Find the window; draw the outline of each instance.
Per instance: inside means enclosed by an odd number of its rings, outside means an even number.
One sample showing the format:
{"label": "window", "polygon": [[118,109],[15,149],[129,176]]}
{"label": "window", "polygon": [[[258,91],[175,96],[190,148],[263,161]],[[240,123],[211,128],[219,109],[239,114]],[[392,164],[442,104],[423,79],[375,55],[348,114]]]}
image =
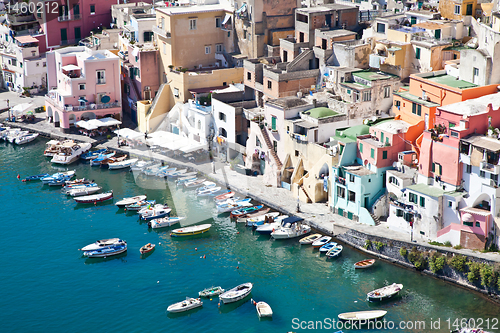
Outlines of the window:
{"label": "window", "polygon": [[465,222],[464,220],[463,225],[467,226],[472,227],[473,227],[474,222]]}
{"label": "window", "polygon": [[105,78],[105,70],[97,70],[96,72],[97,80],[97,84],[104,84],[106,83]]}
{"label": "window", "polygon": [[43,62],[42,66],[45,67],[46,67],[46,62]]}
{"label": "window", "polygon": [[[262,145],[258,137],[256,137],[256,146],[262,148]],[[297,154],[297,151],[296,152]]]}
{"label": "window", "polygon": [[79,90],[85,90],[85,84],[79,84]]}
{"label": "window", "polygon": [[363,94],[363,101],[370,101],[371,99],[371,91],[364,91]]}
{"label": "window", "polygon": [[458,138],[459,136],[458,132],[456,131],[451,131],[450,133],[451,137]]}
{"label": "window", "polygon": [[231,35],[231,32],[229,30],[227,35],[228,39]]}
{"label": "window", "polygon": [[454,12],[455,15],[460,15],[461,6],[459,5],[455,5]]}
{"label": "window", "polygon": [[222,53],[223,51],[223,44],[216,44],[216,52],[218,53]]}
{"label": "window", "polygon": [[179,89],[178,88],[174,88],[174,92],[172,93],[174,93],[174,97],[179,98]]}
{"label": "window", "polygon": [[388,156],[387,151],[383,151],[383,157],[381,158],[386,159],[387,159],[387,154]]}
{"label": "window", "polygon": [[479,69],[477,68],[473,68],[473,76],[479,76]]}
{"label": "window", "polygon": [[401,104],[402,103],[398,100],[395,101],[395,105],[399,110],[401,105]]}
{"label": "window", "polygon": [[344,198],[345,200],[345,188],[340,186],[338,186],[337,189],[337,196],[341,198]]}
{"label": "window", "polygon": [[348,200],[351,202],[355,202],[356,196],[355,192],[349,190],[348,193]]}
{"label": "window", "polygon": [[17,60],[16,59],[12,59],[11,63],[13,67],[14,66],[17,66]]}
{"label": "window", "polygon": [[453,203],[450,199],[448,202],[448,207],[452,207],[453,205]]}
{"label": "window", "polygon": [[211,47],[212,46],[208,45],[206,46],[205,47],[205,54],[210,54],[211,52]]}
{"label": "window", "polygon": [[357,102],[359,99],[359,92],[357,91],[353,91],[353,102]]}
{"label": "window", "polygon": [[377,33],[385,33],[385,24],[381,23],[377,23]]}
{"label": "window", "polygon": [[381,135],[380,140],[383,144],[384,141],[384,134],[381,130]]}
{"label": "window", "polygon": [[417,115],[420,116],[421,114],[421,110],[422,108],[420,104],[412,103],[412,113]]}
{"label": "window", "polygon": [[276,153],[278,148],[277,145],[278,147],[278,145],[276,140],[273,140],[273,149]]}
{"label": "window", "polygon": [[470,174],[472,170],[472,166],[470,165],[466,165],[466,173]]}
{"label": "window", "polygon": [[361,154],[363,151],[363,143],[360,143],[359,146],[359,150]]}
{"label": "window", "polygon": [[276,125],[277,119],[276,117],[272,116],[271,121],[271,127],[273,131],[276,131],[277,129]]}
{"label": "window", "polygon": [[355,176],[351,174],[349,174],[349,181],[352,183],[356,182],[355,181]]}
{"label": "window", "polygon": [[39,67],[40,63],[38,62],[36,62],[36,67]]}
{"label": "window", "polygon": [[163,42],[163,52],[166,56],[167,53],[166,48],[166,44],[167,43]]}
{"label": "window", "polygon": [[198,126],[199,131],[201,128],[201,120],[198,120],[198,124],[197,122]]}
{"label": "window", "polygon": [[251,81],[252,74],[250,73],[252,72],[247,72],[247,80]]}
{"label": "window", "polygon": [[403,210],[399,209],[397,209],[396,212],[396,216],[399,217],[403,217],[404,215],[404,214]]}
{"label": "window", "polygon": [[391,88],[390,86],[386,86],[385,88],[384,86],[384,98],[388,98],[391,97]]}
{"label": "window", "polygon": [[90,15],[95,15],[95,5],[90,5]]}
{"label": "window", "polygon": [[269,79],[267,82],[267,87],[268,89],[272,89],[272,83]]}
{"label": "window", "polygon": [[485,178],[485,171],[481,170],[480,171],[480,177]]}
{"label": "window", "polygon": [[243,39],[247,39],[247,31],[245,30],[243,30]]}
{"label": "window", "polygon": [[189,19],[189,30],[196,30],[197,28],[197,19]]}
{"label": "window", "polygon": [[480,222],[475,222],[475,226],[478,227],[480,227]]}
{"label": "window", "polygon": [[297,150],[295,150],[295,157],[299,157],[299,151]]}
{"label": "window", "polygon": [[442,175],[442,165],[441,165],[437,163],[432,163],[432,172],[436,174],[437,175]]}
{"label": "window", "polygon": [[418,47],[417,47],[415,52],[416,54],[416,59],[420,59],[421,53],[421,49]]}
{"label": "window", "polygon": [[221,120],[225,122],[226,122],[226,115],[224,113],[220,112],[219,113],[219,120]]}
{"label": "window", "polygon": [[399,186],[399,182],[398,179],[393,176],[390,176],[389,178],[389,182],[390,184],[394,184],[395,186]]}
{"label": "window", "polygon": [[166,28],[165,23],[165,17],[161,17],[161,21],[160,25],[161,24],[160,28],[163,29],[165,29]]}
{"label": "window", "polygon": [[493,180],[497,185],[498,181],[498,175],[494,174],[490,174],[490,179]]}
{"label": "window", "polygon": [[370,153],[371,158],[374,158],[375,154],[374,155],[375,151],[374,148],[371,148],[371,155]]}
{"label": "window", "polygon": [[220,28],[221,26],[221,17],[216,17],[215,20],[215,24],[216,28]]}
{"label": "window", "polygon": [[425,197],[421,196],[420,197],[420,207],[425,207]]}
{"label": "window", "polygon": [[409,195],[409,201],[413,203],[417,204],[418,200],[418,195],[415,194],[410,192]]}

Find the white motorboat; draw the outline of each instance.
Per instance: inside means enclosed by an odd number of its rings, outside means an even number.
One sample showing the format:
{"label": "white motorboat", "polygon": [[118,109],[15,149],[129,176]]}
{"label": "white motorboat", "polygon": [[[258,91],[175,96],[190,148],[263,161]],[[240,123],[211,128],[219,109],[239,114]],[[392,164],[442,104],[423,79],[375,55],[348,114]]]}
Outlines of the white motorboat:
{"label": "white motorboat", "polygon": [[371,302],[378,301],[382,301],[391,298],[399,293],[399,291],[403,289],[403,285],[394,283],[392,284],[372,291],[367,294],[367,300]]}
{"label": "white motorboat", "polygon": [[226,203],[217,204],[217,212],[219,213],[223,213],[230,212],[237,209],[244,207],[250,207],[254,205],[251,202],[250,204],[251,198],[247,198],[245,199],[237,200],[233,200],[229,199]]}
{"label": "white motorboat", "polygon": [[123,253],[127,251],[127,244],[123,244],[125,245],[114,245],[107,248],[100,249],[91,251],[86,251],[84,252],[84,256],[86,256],[90,258],[105,258],[110,256],[117,255]]}
{"label": "white motorboat", "polygon": [[15,138],[14,143],[20,145],[28,143],[34,141],[39,135],[39,133],[33,133],[21,136]]}
{"label": "white motorboat", "polygon": [[97,186],[91,186],[87,187],[73,188],[66,191],[66,194],[73,197],[89,195],[96,193],[102,189],[101,187]]}
{"label": "white motorboat", "polygon": [[165,207],[161,208],[154,208],[145,212],[141,214],[140,215],[140,219],[148,221],[154,219],[161,218],[169,215],[172,209],[168,207]]}
{"label": "white motorboat", "polygon": [[272,317],[273,313],[272,309],[271,308],[266,302],[261,301],[256,303],[255,304],[256,308],[259,318],[268,317]]}
{"label": "white motorboat", "polygon": [[323,236],[313,242],[312,245],[313,248],[319,248],[326,244],[326,243],[331,242],[329,241],[333,238],[330,236]]}
{"label": "white motorboat", "polygon": [[67,140],[63,141],[55,140],[51,140],[46,143],[46,147],[44,151],[44,156],[48,157],[52,157],[59,152],[61,146],[66,143],[69,142],[73,142],[73,140]]}
{"label": "white motorboat", "polygon": [[275,239],[288,239],[303,236],[307,234],[311,231],[311,227],[305,224],[299,223],[304,219],[296,217],[290,217],[283,220],[281,226],[270,234]]}
{"label": "white motorboat", "polygon": [[137,214],[141,215],[145,213],[149,210],[155,209],[168,208],[168,205],[166,204],[157,204],[151,203],[153,204],[149,204],[142,208],[138,210]]}
{"label": "white motorboat", "polygon": [[272,218],[273,219],[277,218],[280,214],[279,212],[270,212],[272,213],[268,213],[255,217],[246,219],[246,225],[249,226],[256,226],[264,224],[264,220]]}
{"label": "white motorboat", "polygon": [[150,161],[138,160],[137,162],[130,167],[130,171],[141,171],[141,172],[146,168],[152,165],[155,162]]}
{"label": "white motorboat", "polygon": [[169,165],[164,166],[160,163],[159,163],[143,170],[143,174],[144,174],[147,176],[154,176],[163,170],[169,167],[167,166]]}
{"label": "white motorboat", "polygon": [[251,292],[253,287],[253,283],[244,283],[219,295],[219,299],[225,304],[235,302],[243,299],[248,296]]}
{"label": "white motorboat", "polygon": [[[180,169],[182,170],[177,170],[173,172],[168,174],[168,177],[171,178],[182,177],[186,174],[188,169]],[[195,173],[193,172],[193,174],[197,174]]]}
{"label": "white motorboat", "polygon": [[256,231],[260,234],[266,235],[270,235],[272,232],[280,227],[283,220],[289,217],[288,215],[281,215],[274,219],[274,221],[270,223],[265,223],[261,225],[257,226]]}
{"label": "white motorboat", "polygon": [[165,218],[160,218],[152,220],[148,222],[148,226],[153,229],[168,227],[169,227],[176,224],[181,220],[185,219],[187,217],[163,217]]}
{"label": "white motorboat", "polygon": [[72,163],[78,160],[81,154],[86,153],[93,146],[89,143],[71,143],[66,143],[61,146],[59,153],[55,154],[50,162],[54,163],[67,165]]}
{"label": "white motorboat", "polygon": [[[204,185],[203,186],[196,189],[196,191],[197,193],[211,188],[216,187],[216,183],[209,181],[205,181],[200,185]],[[185,187],[189,187],[191,186],[187,186]]]}
{"label": "white motorboat", "polygon": [[29,134],[29,131],[24,130],[17,128],[13,128],[15,129],[11,129],[3,131],[2,131],[1,135],[2,139],[11,143],[13,143],[16,138],[21,136]]}
{"label": "white motorboat", "polygon": [[130,159],[119,162],[111,163],[108,164],[109,169],[112,170],[121,169],[129,167],[138,161],[137,157],[132,159]]}
{"label": "white motorboat", "polygon": [[171,305],[167,308],[167,311],[170,312],[174,313],[187,311],[195,308],[200,307],[204,304],[203,303],[199,298],[197,299],[187,297],[186,300],[181,302],[175,303]]}
{"label": "white motorboat", "polygon": [[213,187],[200,191],[198,191],[197,194],[198,197],[209,196],[213,195],[221,190],[221,187]]}
{"label": "white motorboat", "polygon": [[342,313],[338,315],[338,318],[345,321],[360,321],[365,322],[380,319],[386,315],[388,311],[382,310],[370,310],[368,311],[362,311],[352,312]]}
{"label": "white motorboat", "polygon": [[136,203],[140,201],[146,200],[147,196],[148,195],[139,195],[137,196],[125,198],[115,203],[115,205],[119,207],[123,207],[127,205],[130,205]]}
{"label": "white motorboat", "polygon": [[92,251],[116,245],[122,245],[127,244],[126,241],[122,240],[119,238],[113,238],[109,239],[106,239],[98,240],[94,243],[88,245],[80,249],[82,251]]}

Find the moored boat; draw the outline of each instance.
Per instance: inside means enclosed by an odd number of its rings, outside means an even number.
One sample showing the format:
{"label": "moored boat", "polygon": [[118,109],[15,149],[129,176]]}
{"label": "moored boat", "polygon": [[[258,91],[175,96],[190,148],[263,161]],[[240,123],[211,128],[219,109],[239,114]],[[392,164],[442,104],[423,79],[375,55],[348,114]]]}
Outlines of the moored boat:
{"label": "moored boat", "polygon": [[253,283],[244,283],[233,288],[219,295],[219,299],[225,304],[235,302],[243,299],[248,296],[251,292],[253,287]]}
{"label": "moored boat", "polygon": [[78,160],[80,156],[88,151],[92,147],[91,143],[81,143],[69,142],[61,145],[59,152],[52,157],[51,161],[52,163],[63,164],[65,165],[70,164]]}
{"label": "moored boat", "polygon": [[254,206],[242,208],[231,211],[230,217],[232,218],[236,218],[243,215],[255,212],[263,208],[265,206],[261,205],[256,205],[258,206]]}
{"label": "moored boat", "polygon": [[299,243],[303,245],[307,245],[311,244],[318,239],[322,237],[322,235],[320,234],[314,234],[310,235],[300,239],[299,242]]}
{"label": "moored boat", "polygon": [[103,148],[105,149],[93,150],[95,151],[89,151],[85,153],[80,156],[80,159],[85,160],[89,160],[97,157],[101,154],[104,154],[107,150],[107,148]]}
{"label": "moored boat", "polygon": [[138,159],[136,158],[131,158],[133,159],[124,160],[120,162],[108,163],[108,168],[111,170],[123,169],[129,167],[138,161]]}
{"label": "moored boat", "polygon": [[86,196],[76,197],[73,199],[78,203],[85,203],[83,204],[90,203],[94,203],[101,202],[109,200],[113,198],[113,191],[105,193],[90,195]]}
{"label": "moored boat", "polygon": [[125,198],[115,203],[115,205],[119,207],[123,207],[129,205],[145,200],[146,200],[147,196],[148,195],[137,195],[139,196],[129,197]]}
{"label": "moored boat", "polygon": [[138,211],[148,206],[154,205],[156,204],[156,200],[143,200],[136,203],[130,204],[125,206],[126,211],[127,210],[134,211]]}
{"label": "moored boat", "polygon": [[370,311],[366,311],[348,312],[339,314],[338,317],[340,320],[347,321],[361,321],[366,322],[368,321],[381,319],[383,317],[387,314],[387,311],[383,310],[368,310]]}
{"label": "moored boat", "polygon": [[123,240],[119,238],[109,238],[111,239],[106,239],[98,240],[94,243],[88,245],[78,250],[85,251],[91,251],[100,249],[116,245],[122,245],[127,243]]}
{"label": "moored boat", "polygon": [[326,253],[330,250],[336,246],[337,246],[337,243],[335,242],[330,242],[326,244],[319,248],[319,252],[322,253]]}
{"label": "moored boat", "polygon": [[182,236],[188,236],[201,234],[209,231],[211,224],[203,224],[201,225],[191,226],[172,230],[170,234],[171,237]]}
{"label": "moored boat", "polygon": [[205,189],[196,193],[198,197],[201,197],[208,196],[212,195],[221,190],[221,187],[210,187],[212,188]]}
{"label": "moored boat", "polygon": [[326,254],[327,258],[334,258],[340,256],[343,250],[343,246],[339,244],[337,244],[337,245],[331,248]]}
{"label": "moored boat", "polygon": [[225,290],[219,286],[215,287],[213,287],[207,288],[199,292],[199,296],[202,297],[209,297],[217,296],[223,293],[224,293]]}
{"label": "moored boat", "polygon": [[90,166],[100,166],[101,162],[108,159],[112,157],[117,153],[115,152],[106,152],[108,151],[104,152],[91,159],[90,160]]}
{"label": "moored boat", "polygon": [[386,300],[391,298],[399,293],[399,291],[403,289],[403,285],[394,283],[392,284],[372,291],[367,294],[367,300],[371,302],[380,301]]}
{"label": "moored boat", "polygon": [[90,258],[105,258],[110,256],[117,255],[123,253],[127,251],[127,244],[123,244],[125,245],[114,245],[109,247],[91,251],[86,251],[84,252],[84,256],[86,256]]}
{"label": "moored boat", "polygon": [[355,263],[354,265],[355,269],[363,269],[371,267],[375,262],[377,260],[373,259],[366,259]]}
{"label": "moored boat", "polygon": [[187,217],[162,217],[164,218],[160,218],[154,219],[148,222],[148,227],[155,229],[166,227],[169,227],[173,225],[186,218]]}
{"label": "moored boat", "polygon": [[333,238],[330,236],[322,236],[322,237],[318,239],[311,244],[313,248],[319,248],[326,244],[326,243],[331,242],[329,241]]}
{"label": "moored boat", "polygon": [[219,203],[221,204],[217,204],[217,212],[219,213],[223,213],[230,212],[237,209],[244,207],[250,207],[254,205],[250,203],[251,199],[252,198],[245,198],[247,199],[236,200],[232,200],[230,199],[224,203],[224,202]]}
{"label": "moored boat", "polygon": [[279,212],[273,212],[269,213],[266,213],[262,215],[254,217],[248,218],[246,220],[246,226],[250,226],[255,227],[259,225],[263,225],[266,220],[273,219],[277,218],[280,214]]}
{"label": "moored boat", "polygon": [[41,180],[43,184],[47,184],[50,182],[54,181],[59,180],[62,178],[67,178],[64,180],[70,180],[76,173],[75,169],[71,171],[61,172],[53,174],[53,175],[41,178]]}
{"label": "moored boat", "polygon": [[166,207],[156,208],[150,209],[142,213],[140,213],[140,218],[143,220],[147,221],[155,219],[162,218],[169,215],[172,209],[167,206]]}
{"label": "moored boat", "polygon": [[33,133],[29,134],[23,135],[17,137],[14,139],[14,143],[20,145],[28,143],[34,141],[39,135],[39,133]]}
{"label": "moored boat", "polygon": [[248,219],[250,219],[265,215],[267,213],[270,211],[270,208],[266,207],[262,207],[262,208],[258,210],[251,213],[245,214],[240,216],[235,220],[238,222],[242,223],[246,223]]}
{"label": "moored boat", "polygon": [[229,191],[227,192],[214,197],[214,201],[216,202],[220,202],[231,198],[234,197],[235,193],[235,192],[227,190]]}
{"label": "moored boat", "polygon": [[42,178],[49,177],[50,175],[46,173],[47,174],[42,174],[29,176],[23,179],[22,178],[22,182],[26,182],[30,181],[41,180]]}
{"label": "moored boat", "polygon": [[117,155],[114,156],[104,160],[100,162],[100,167],[106,169],[108,169],[110,164],[121,162],[126,160],[128,156],[125,154],[121,154],[117,156]]}
{"label": "moored boat", "polygon": [[149,161],[140,160],[138,161],[130,167],[130,171],[142,171],[146,168],[152,165],[155,162]]}
{"label": "moored boat", "polygon": [[141,254],[145,254],[151,252],[155,249],[155,244],[154,244],[149,243],[145,245],[140,248],[140,252]]}
{"label": "moored boat", "polygon": [[283,220],[288,218],[290,216],[286,215],[283,215],[279,216],[270,223],[265,223],[261,225],[257,226],[256,231],[260,234],[265,235],[269,235],[273,232],[280,227]]}
{"label": "moored boat", "polygon": [[88,195],[96,193],[102,189],[101,187],[97,186],[89,186],[87,187],[75,188],[67,190],[66,189],[66,194],[73,197]]}
{"label": "moored boat", "polygon": [[[46,143],[46,147],[44,151],[43,155],[47,157],[51,157],[58,153],[60,148],[63,143],[64,142],[62,142],[58,140],[51,140]],[[71,141],[73,140],[68,140]]]}
{"label": "moored boat", "polygon": [[311,231],[311,227],[305,224],[299,223],[304,219],[297,217],[293,217],[293,216],[283,220],[280,227],[272,232],[271,235],[274,239],[288,239],[297,237],[302,236],[307,234]]}
{"label": "moored boat", "polygon": [[200,299],[196,299],[188,297],[187,296],[186,300],[181,302],[175,303],[171,305],[167,308],[167,311],[170,312],[174,313],[187,311],[195,308],[200,307],[204,304],[203,303]]}
{"label": "moored boat", "polygon": [[183,183],[184,187],[187,188],[195,187],[203,185],[203,183],[206,181],[203,177],[202,179],[198,179],[190,181]]}
{"label": "moored boat", "polygon": [[252,300],[256,308],[259,318],[268,317],[272,317],[273,313],[273,312],[271,308],[267,303],[262,301],[258,302],[256,302]]}

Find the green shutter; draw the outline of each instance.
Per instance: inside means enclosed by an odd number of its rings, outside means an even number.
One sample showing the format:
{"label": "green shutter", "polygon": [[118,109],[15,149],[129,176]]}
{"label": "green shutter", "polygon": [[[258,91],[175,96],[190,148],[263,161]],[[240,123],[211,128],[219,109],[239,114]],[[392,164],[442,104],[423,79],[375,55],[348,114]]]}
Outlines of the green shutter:
{"label": "green shutter", "polygon": [[272,117],[272,130],[276,130],[276,117]]}
{"label": "green shutter", "polygon": [[384,134],[385,133],[381,132],[381,138],[380,140],[383,144],[384,138]]}
{"label": "green shutter", "polygon": [[416,103],[412,103],[412,113],[415,114],[416,114],[416,107],[417,109]]}
{"label": "green shutter", "polygon": [[442,175],[442,166],[443,165],[439,164],[439,175]]}
{"label": "green shutter", "polygon": [[422,196],[420,196],[420,205],[421,207],[425,207],[425,198]]}
{"label": "green shutter", "polygon": [[359,150],[361,154],[363,151],[363,143],[360,143],[359,146]]}
{"label": "green shutter", "polygon": [[418,46],[416,49],[416,59],[420,59],[420,56],[421,50]]}
{"label": "green shutter", "polygon": [[383,159],[387,159],[387,151],[383,151]]}
{"label": "green shutter", "polygon": [[374,153],[374,148],[371,148],[371,158],[374,158],[375,154]]}
{"label": "green shutter", "polygon": [[435,163],[432,163],[432,170],[431,168],[432,172],[435,172]]}
{"label": "green shutter", "polygon": [[417,106],[417,115],[420,116],[421,116],[421,111],[422,107],[419,103]]}

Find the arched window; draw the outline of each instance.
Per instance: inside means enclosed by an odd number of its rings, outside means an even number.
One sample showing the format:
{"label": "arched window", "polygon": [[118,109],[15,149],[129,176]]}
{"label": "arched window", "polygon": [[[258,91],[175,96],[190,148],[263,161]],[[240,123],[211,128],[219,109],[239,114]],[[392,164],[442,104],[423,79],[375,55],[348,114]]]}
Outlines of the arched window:
{"label": "arched window", "polygon": [[201,120],[198,120],[198,129],[201,129]]}

